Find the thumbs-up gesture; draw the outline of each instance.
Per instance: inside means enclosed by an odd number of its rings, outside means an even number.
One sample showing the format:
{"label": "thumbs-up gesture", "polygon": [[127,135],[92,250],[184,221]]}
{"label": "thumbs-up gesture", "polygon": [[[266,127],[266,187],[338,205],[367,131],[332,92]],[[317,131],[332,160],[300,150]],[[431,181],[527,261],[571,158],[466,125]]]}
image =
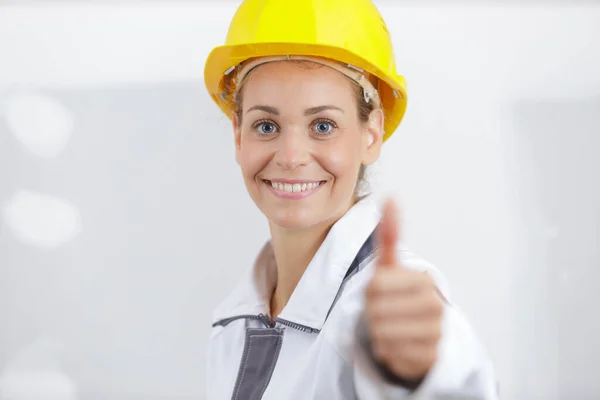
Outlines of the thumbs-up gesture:
{"label": "thumbs-up gesture", "polygon": [[366,293],[366,315],[369,327],[374,356],[393,373],[400,378],[407,380],[418,380],[425,377],[437,359],[437,345],[441,335],[441,328],[443,304],[432,279],[424,272],[404,269],[397,258],[397,244],[400,230],[397,207],[393,201],[389,200],[385,203],[379,229],[379,246],[380,254],[375,271]]}

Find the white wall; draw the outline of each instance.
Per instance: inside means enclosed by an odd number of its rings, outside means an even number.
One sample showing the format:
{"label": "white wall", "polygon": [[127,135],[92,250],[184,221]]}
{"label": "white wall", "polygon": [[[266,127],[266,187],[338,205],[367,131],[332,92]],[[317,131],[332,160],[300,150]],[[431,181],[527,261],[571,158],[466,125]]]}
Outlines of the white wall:
{"label": "white wall", "polygon": [[[145,399],[202,397],[205,343],[210,310],[231,286],[268,235],[264,221],[246,195],[233,156],[228,122],[208,99],[201,80],[204,60],[209,50],[223,40],[235,3],[163,2],[116,4],[35,3],[0,6],[0,399],[22,384],[46,394],[62,385],[66,399]],[[600,32],[599,6],[399,5],[380,3],[395,42],[399,67],[409,82],[410,105],[403,125],[386,146],[381,162],[372,172],[373,185],[397,196],[403,203],[408,244],[445,271],[455,299],[474,322],[495,361],[504,399],[594,398],[600,396],[595,363],[600,356],[600,323],[593,306],[600,298],[596,293],[600,217],[599,162],[593,153],[600,145]]]}

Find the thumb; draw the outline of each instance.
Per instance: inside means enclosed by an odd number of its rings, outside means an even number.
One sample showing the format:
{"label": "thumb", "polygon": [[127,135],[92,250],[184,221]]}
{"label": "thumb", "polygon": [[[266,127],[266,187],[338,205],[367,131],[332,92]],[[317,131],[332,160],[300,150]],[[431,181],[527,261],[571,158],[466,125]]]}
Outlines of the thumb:
{"label": "thumb", "polygon": [[382,217],[378,229],[378,235],[380,254],[378,262],[378,266],[394,266],[398,264],[397,259],[397,245],[400,235],[399,211],[397,206],[393,199],[388,199],[384,204],[382,212]]}

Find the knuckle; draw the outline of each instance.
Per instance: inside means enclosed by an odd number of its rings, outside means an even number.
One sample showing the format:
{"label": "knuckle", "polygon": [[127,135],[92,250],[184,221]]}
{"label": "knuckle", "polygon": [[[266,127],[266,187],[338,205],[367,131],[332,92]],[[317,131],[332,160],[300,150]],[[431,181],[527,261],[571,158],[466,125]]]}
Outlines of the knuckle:
{"label": "knuckle", "polygon": [[420,285],[424,285],[428,282],[426,273],[422,271],[418,270],[407,270],[405,273],[410,274],[411,279],[416,283]]}
{"label": "knuckle", "polygon": [[437,343],[441,336],[441,328],[437,322],[433,321],[434,322],[429,322],[423,325],[419,335],[418,339],[428,343]]}
{"label": "knuckle", "polygon": [[430,310],[434,316],[441,316],[443,312],[443,308],[444,308],[442,301],[438,298],[437,294],[432,292],[431,297],[430,295],[429,304]]}
{"label": "knuckle", "polygon": [[430,346],[426,352],[425,353],[423,359],[423,361],[426,367],[431,367],[436,361],[438,357],[438,354],[436,346]]}
{"label": "knuckle", "polygon": [[419,274],[417,271],[410,269],[398,269],[397,273],[403,280],[413,282],[418,282],[419,280]]}
{"label": "knuckle", "polygon": [[441,329],[435,329],[432,334],[431,336],[432,340],[436,343],[440,341],[442,336]]}

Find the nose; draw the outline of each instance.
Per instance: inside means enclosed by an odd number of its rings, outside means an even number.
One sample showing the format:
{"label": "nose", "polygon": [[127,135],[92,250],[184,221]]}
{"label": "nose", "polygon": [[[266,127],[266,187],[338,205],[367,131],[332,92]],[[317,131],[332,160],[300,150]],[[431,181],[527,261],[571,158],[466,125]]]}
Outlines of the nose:
{"label": "nose", "polygon": [[301,166],[307,165],[310,161],[310,145],[309,140],[303,132],[295,132],[290,130],[281,135],[277,140],[277,147],[274,160],[279,167],[288,170],[293,170]]}

